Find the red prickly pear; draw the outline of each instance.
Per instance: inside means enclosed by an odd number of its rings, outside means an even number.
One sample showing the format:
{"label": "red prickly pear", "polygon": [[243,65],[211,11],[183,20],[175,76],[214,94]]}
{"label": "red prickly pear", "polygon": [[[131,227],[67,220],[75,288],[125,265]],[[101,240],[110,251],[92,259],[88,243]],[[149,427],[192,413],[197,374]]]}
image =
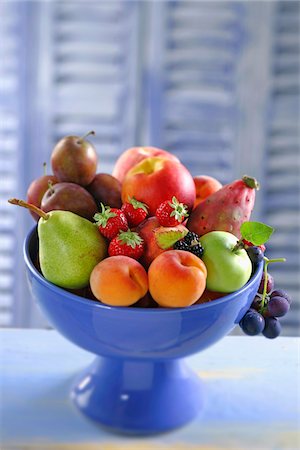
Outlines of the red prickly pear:
{"label": "red prickly pear", "polygon": [[187,223],[187,228],[201,236],[212,231],[226,231],[234,234],[237,238],[241,238],[240,231],[241,224],[249,220],[255,201],[255,190],[260,188],[256,179],[245,175],[242,179],[236,180],[220,189],[198,205],[192,212]]}

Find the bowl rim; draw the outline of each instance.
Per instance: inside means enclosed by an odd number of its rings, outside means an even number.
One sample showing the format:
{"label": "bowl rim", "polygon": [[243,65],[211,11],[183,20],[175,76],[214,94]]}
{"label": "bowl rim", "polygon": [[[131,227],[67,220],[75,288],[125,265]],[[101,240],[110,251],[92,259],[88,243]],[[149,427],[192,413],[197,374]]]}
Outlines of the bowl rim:
{"label": "bowl rim", "polygon": [[35,232],[37,233],[37,226],[34,226],[25,237],[23,245],[23,252],[25,263],[27,267],[35,278],[44,286],[69,300],[76,301],[81,306],[99,309],[100,310],[109,310],[126,312],[134,314],[174,314],[180,312],[191,313],[196,311],[213,307],[223,303],[231,301],[235,299],[248,289],[249,285],[256,282],[258,277],[262,275],[264,261],[262,260],[257,266],[254,272],[246,284],[238,290],[211,301],[199,304],[193,304],[189,306],[173,308],[137,308],[130,306],[112,306],[108,305],[82,297],[71,292],[50,282],[43,277],[41,273],[37,270],[32,261],[29,252],[29,244]]}

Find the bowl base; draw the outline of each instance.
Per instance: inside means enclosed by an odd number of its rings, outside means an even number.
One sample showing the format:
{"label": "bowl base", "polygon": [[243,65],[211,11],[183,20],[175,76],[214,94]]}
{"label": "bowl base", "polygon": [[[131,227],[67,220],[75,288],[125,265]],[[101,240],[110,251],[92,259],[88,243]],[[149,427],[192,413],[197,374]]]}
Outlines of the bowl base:
{"label": "bowl base", "polygon": [[163,361],[126,360],[101,357],[97,357],[93,364],[84,371],[75,382],[71,392],[71,396],[79,410],[90,418],[115,431],[128,434],[144,435],[163,432],[183,425],[191,420],[200,412],[203,402],[203,393],[202,382],[195,372],[190,369],[182,359]]}

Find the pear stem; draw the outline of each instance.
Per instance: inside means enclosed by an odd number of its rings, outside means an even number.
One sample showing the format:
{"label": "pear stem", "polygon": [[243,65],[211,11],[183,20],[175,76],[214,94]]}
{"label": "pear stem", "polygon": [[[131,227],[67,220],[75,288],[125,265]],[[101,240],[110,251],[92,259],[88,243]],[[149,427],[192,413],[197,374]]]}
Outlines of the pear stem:
{"label": "pear stem", "polygon": [[45,213],[44,211],[32,204],[25,202],[25,201],[14,198],[12,198],[8,200],[9,203],[23,207],[28,209],[35,213],[41,217],[45,220],[46,220],[49,218],[49,214]]}
{"label": "pear stem", "polygon": [[91,130],[93,131],[90,131],[78,139],[77,143],[80,144],[84,139],[90,135],[94,135],[96,134],[95,131]]}

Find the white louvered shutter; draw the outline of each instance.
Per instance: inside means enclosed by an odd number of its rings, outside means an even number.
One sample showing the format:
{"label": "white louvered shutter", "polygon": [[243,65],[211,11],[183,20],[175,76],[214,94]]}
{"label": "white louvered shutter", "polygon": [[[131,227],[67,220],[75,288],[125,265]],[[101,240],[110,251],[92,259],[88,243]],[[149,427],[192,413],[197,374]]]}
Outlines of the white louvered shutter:
{"label": "white louvered shutter", "polygon": [[53,142],[65,135],[76,132],[82,134],[92,129],[96,129],[96,137],[92,139],[98,150],[100,160],[99,169],[104,172],[111,172],[116,156],[135,141],[137,66],[137,49],[139,41],[137,21],[138,21],[138,3],[129,1],[106,2],[56,3],[53,13],[53,38],[52,51],[53,63],[52,110],[51,125]]}
{"label": "white louvered shutter", "polygon": [[267,109],[267,127],[266,150],[264,163],[265,169],[264,182],[266,186],[266,191],[264,199],[263,216],[265,221],[275,227],[275,232],[273,237],[270,241],[268,252],[269,257],[275,258],[285,256],[287,260],[285,264],[273,264],[269,271],[274,275],[276,285],[290,293],[293,300],[292,308],[288,315],[282,319],[285,334],[295,334],[299,332],[300,320],[300,178],[300,2],[284,1],[276,3],[273,12],[273,39],[271,53],[270,78],[270,86]]}
{"label": "white louvered shutter", "polygon": [[[0,148],[4,168],[9,166],[11,178],[6,180],[6,185],[20,179],[20,188],[10,185],[10,194],[24,198],[30,182],[41,175],[43,162],[50,162],[50,155],[57,140],[68,134],[83,135],[90,130],[96,130],[96,137],[91,137],[100,157],[98,171],[111,173],[114,161],[121,152],[135,143],[138,59],[138,27],[139,3],[128,1],[81,2],[23,2],[22,7],[22,25],[24,32],[22,39],[17,25],[12,28],[16,35],[11,37],[9,33],[9,15],[5,23],[6,46],[17,46],[21,43],[26,50],[25,60],[7,48],[7,55],[16,61],[7,60],[6,78],[2,81],[10,84],[4,90],[8,102],[1,118],[1,133],[7,137],[2,142],[11,148]],[[4,314],[6,306],[15,297],[14,321],[10,323],[10,315],[5,319],[8,324],[22,326],[42,326],[47,323],[33,303],[24,278],[20,284],[20,290],[14,289],[12,278],[7,277],[10,266],[16,276],[24,276],[24,266],[22,254],[23,239],[34,222],[25,210],[1,203],[1,207],[7,211],[7,220],[1,222],[1,277],[1,287],[5,295],[1,306]],[[18,102],[20,65],[24,64],[28,78],[22,80],[22,89],[26,98],[26,110],[22,110],[26,119],[24,126],[26,139],[22,141],[18,156],[24,155],[24,176],[20,178],[21,167],[17,160],[19,106]],[[10,231],[12,216],[21,224],[17,241]],[[15,21],[14,11],[19,11],[18,3],[13,2],[13,6],[6,6]],[[4,156],[9,153],[10,160]],[[15,270],[17,260],[19,269]]]}
{"label": "white louvered shutter", "polygon": [[150,131],[151,141],[178,155],[194,174],[207,174],[217,178],[224,183],[232,179],[234,170],[233,153],[235,138],[235,125],[237,118],[236,80],[241,48],[243,44],[244,18],[243,5],[230,2],[177,2],[156,2],[152,9],[152,25],[154,30],[159,22],[159,39],[153,43],[150,53],[152,57],[152,68],[161,77],[159,81],[154,74],[150,77],[149,101],[152,107],[152,114],[150,118]]}
{"label": "white louvered shutter", "polygon": [[23,178],[21,150],[23,131],[22,114],[24,105],[24,101],[21,84],[24,76],[22,63],[23,59],[22,41],[23,33],[23,10],[17,2],[0,2],[0,130],[0,326],[12,325],[15,314],[15,298],[21,295],[23,278],[23,264],[22,257],[19,252],[20,245],[22,245],[22,236],[23,220],[18,221],[17,209],[8,204],[7,199],[13,195],[16,196],[20,194]]}
{"label": "white louvered shutter", "polygon": [[152,3],[150,9],[150,36],[158,28],[157,39],[152,41],[149,48],[148,89],[147,103],[150,107],[148,126],[149,142],[176,153],[194,175],[202,173],[216,177],[223,183],[228,183],[246,173],[255,177],[261,182],[262,188],[257,194],[256,206],[251,220],[261,220],[275,227],[276,231],[268,246],[268,257],[285,256],[288,263],[270,267],[278,288],[286,289],[294,299],[293,309],[284,320],[283,334],[297,334],[300,323],[299,312],[299,139],[299,2],[217,2],[171,1]]}
{"label": "white louvered shutter", "polygon": [[[135,2],[124,1],[53,2],[39,3],[31,15],[36,37],[40,42],[34,63],[38,74],[36,84],[35,117],[31,129],[33,153],[38,156],[32,177],[36,176],[44,160],[49,160],[52,149],[57,140],[66,135],[73,134],[83,135],[90,130],[96,130],[96,136],[91,138],[99,154],[99,171],[110,173],[116,157],[128,146],[133,144],[135,140],[138,65],[137,64],[137,50],[139,41],[138,26],[139,5]],[[36,128],[34,124],[37,120],[40,125]]]}

